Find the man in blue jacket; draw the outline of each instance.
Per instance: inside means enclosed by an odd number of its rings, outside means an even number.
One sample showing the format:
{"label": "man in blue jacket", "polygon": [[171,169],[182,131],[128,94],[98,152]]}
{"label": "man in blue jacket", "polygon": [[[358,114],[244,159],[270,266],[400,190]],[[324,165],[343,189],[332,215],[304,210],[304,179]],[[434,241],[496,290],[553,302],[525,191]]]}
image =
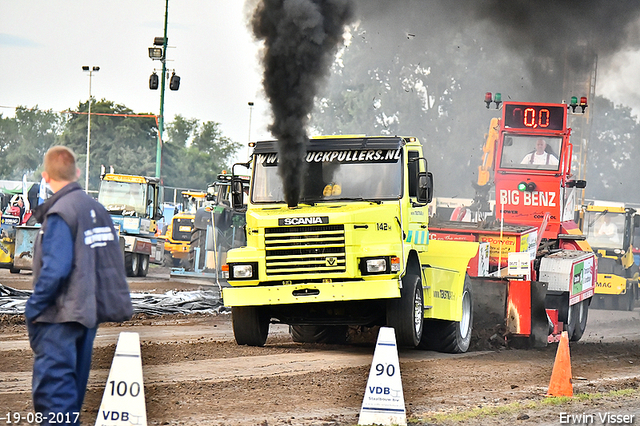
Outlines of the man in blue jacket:
{"label": "man in blue jacket", "polygon": [[25,312],[31,347],[34,353],[32,388],[34,410],[43,415],[42,425],[63,424],[78,425],[90,369],[93,343],[99,322],[124,321],[132,316],[132,307],[121,250],[112,220],[104,207],[83,191],[77,181],[80,174],[73,151],[64,146],[53,146],[45,155],[43,177],[55,194],[35,210],[34,215],[42,227],[34,245],[33,274],[34,290],[26,305]]}

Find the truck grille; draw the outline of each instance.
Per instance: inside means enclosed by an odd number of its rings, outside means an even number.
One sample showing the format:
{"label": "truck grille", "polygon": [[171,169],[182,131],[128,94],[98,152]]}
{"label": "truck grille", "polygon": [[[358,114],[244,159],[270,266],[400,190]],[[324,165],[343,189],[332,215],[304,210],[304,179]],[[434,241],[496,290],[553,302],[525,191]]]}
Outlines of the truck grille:
{"label": "truck grille", "polygon": [[265,228],[266,271],[267,275],[290,275],[311,273],[318,274],[342,272],[346,272],[345,236],[343,225],[318,225],[316,226],[302,226],[269,228]]}

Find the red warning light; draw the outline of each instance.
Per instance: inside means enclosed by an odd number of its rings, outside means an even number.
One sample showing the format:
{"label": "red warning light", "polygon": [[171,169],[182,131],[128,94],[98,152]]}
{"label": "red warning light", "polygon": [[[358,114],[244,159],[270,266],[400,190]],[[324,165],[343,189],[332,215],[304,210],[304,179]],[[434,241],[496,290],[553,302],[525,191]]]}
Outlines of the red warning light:
{"label": "red warning light", "polygon": [[486,106],[487,110],[489,108],[492,101],[492,93],[490,92],[486,92],[484,100],[485,104],[486,102]]}

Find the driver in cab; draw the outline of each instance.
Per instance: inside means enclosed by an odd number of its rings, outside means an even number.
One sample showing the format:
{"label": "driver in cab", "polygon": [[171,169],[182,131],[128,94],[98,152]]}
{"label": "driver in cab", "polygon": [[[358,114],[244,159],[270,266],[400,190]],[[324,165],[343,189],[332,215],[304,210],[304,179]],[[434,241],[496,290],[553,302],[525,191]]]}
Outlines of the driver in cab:
{"label": "driver in cab", "polygon": [[540,165],[548,165],[557,166],[559,163],[558,158],[553,154],[547,150],[547,144],[545,139],[539,138],[536,142],[535,150],[529,153],[522,159],[521,164]]}

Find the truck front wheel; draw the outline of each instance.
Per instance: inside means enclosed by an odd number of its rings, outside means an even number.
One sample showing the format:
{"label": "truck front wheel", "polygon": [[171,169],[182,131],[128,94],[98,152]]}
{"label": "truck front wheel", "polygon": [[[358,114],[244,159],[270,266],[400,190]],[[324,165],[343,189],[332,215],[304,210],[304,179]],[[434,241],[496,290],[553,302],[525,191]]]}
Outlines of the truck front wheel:
{"label": "truck front wheel", "polygon": [[462,316],[461,321],[431,320],[425,320],[424,331],[422,338],[419,345],[420,349],[428,349],[448,353],[464,353],[469,349],[471,338],[473,319],[473,296],[468,275],[465,279],[462,296]]}
{"label": "truck front wheel", "polygon": [[395,329],[396,337],[398,346],[412,347],[416,347],[421,339],[423,331],[424,308],[423,297],[423,288],[421,279],[418,275],[408,274],[403,277],[402,282],[401,297],[398,299],[390,299],[387,303],[387,324]]}
{"label": "truck front wheel", "polygon": [[261,347],[265,345],[268,333],[270,319],[261,307],[245,306],[232,307],[232,323],[235,339],[238,345],[256,346]]}
{"label": "truck front wheel", "polygon": [[139,261],[137,253],[125,253],[125,269],[127,277],[133,277],[137,276],[139,269]]}

